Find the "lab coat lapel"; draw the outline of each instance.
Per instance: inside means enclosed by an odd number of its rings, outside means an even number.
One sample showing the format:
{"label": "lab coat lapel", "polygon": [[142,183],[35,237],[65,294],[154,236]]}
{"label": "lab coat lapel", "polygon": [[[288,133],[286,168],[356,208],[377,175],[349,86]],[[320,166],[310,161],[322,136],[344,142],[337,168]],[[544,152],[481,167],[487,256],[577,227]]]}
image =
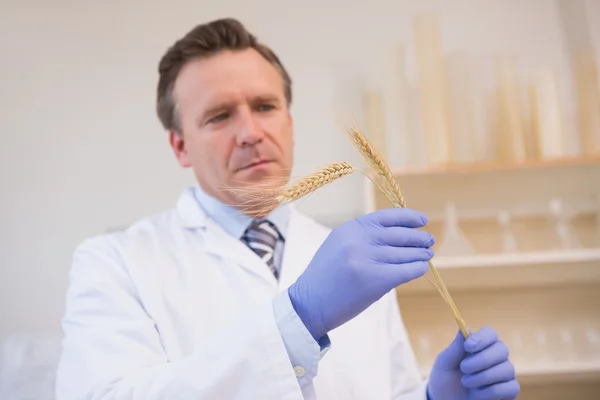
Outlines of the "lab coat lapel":
{"label": "lab coat lapel", "polygon": [[277,281],[264,261],[245,244],[238,238],[232,236],[219,225],[211,219],[207,219],[205,234],[206,251],[211,254],[224,260],[229,260],[248,270],[251,273],[265,280],[271,285],[277,287]]}
{"label": "lab coat lapel", "polygon": [[197,230],[199,234],[203,236],[206,252],[224,261],[230,261],[245,269],[252,274],[263,279],[269,284],[276,288],[277,281],[267,266],[256,253],[255,253],[238,238],[234,237],[207,215],[194,198],[192,188],[182,194],[177,205],[177,209],[184,226],[189,229]]}
{"label": "lab coat lapel", "polygon": [[283,256],[281,273],[279,286],[283,289],[289,287],[299,277],[309,264],[318,249],[329,233],[329,230],[317,224],[312,220],[295,209],[295,207],[291,207],[291,213],[286,238],[286,243]]}

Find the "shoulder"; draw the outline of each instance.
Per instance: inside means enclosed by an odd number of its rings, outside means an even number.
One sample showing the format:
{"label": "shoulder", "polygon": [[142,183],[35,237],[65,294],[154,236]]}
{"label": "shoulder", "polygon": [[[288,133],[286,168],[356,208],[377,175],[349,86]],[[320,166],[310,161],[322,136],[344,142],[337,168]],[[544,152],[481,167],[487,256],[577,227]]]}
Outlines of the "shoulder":
{"label": "shoulder", "polygon": [[162,247],[170,241],[176,240],[177,232],[183,232],[183,227],[175,209],[169,209],[135,221],[125,228],[87,237],[80,241],[75,247],[72,255],[70,275],[71,279],[82,274],[97,277],[117,274],[123,277],[127,275],[126,266],[131,258],[157,248]]}
{"label": "shoulder", "polygon": [[83,239],[76,247],[76,251],[87,248],[110,247],[118,248],[142,240],[159,240],[161,236],[167,236],[175,230],[183,228],[179,217],[175,209],[170,209],[137,220],[125,227],[121,229],[114,230],[110,232],[90,236]]}

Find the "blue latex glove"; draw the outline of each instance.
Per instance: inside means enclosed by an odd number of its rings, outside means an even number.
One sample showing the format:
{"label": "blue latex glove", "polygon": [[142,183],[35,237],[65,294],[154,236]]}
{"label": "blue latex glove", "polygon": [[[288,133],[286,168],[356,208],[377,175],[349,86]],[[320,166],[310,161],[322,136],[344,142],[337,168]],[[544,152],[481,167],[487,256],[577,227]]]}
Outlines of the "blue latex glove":
{"label": "blue latex glove", "polygon": [[318,250],[304,272],[288,290],[293,307],[313,337],[318,341],[330,331],[355,317],[395,287],[424,275],[428,268],[427,260],[431,259],[433,252],[430,248],[434,243],[434,238],[430,233],[416,229],[425,226],[427,219],[423,214],[409,209],[392,208],[377,211],[343,224],[332,231]]}
{"label": "blue latex glove", "polygon": [[453,342],[439,354],[432,368],[428,384],[428,400],[511,400],[516,398],[520,391],[520,387],[515,377],[515,368],[509,360],[509,352],[507,346],[498,339],[497,333],[493,328],[485,327],[480,330],[471,334],[466,341],[459,331]]}

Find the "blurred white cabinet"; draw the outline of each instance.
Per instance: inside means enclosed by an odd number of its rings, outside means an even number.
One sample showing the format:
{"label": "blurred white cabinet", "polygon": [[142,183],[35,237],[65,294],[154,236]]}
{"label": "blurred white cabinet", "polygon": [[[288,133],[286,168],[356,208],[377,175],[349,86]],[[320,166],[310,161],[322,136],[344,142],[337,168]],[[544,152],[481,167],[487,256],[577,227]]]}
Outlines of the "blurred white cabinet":
{"label": "blurred white cabinet", "polygon": [[[600,399],[600,156],[547,161],[532,161],[515,164],[465,164],[456,166],[409,169],[395,171],[409,207],[425,212],[431,219],[426,229],[436,236],[436,255],[433,260],[468,326],[473,330],[487,325],[495,328],[509,347],[523,389],[521,399]],[[429,282],[422,278],[397,288],[398,301],[424,376],[428,374],[435,357],[454,337],[458,329],[446,304]],[[366,212],[391,206],[369,179],[365,178]],[[459,225],[447,227],[449,211],[454,211]]]}

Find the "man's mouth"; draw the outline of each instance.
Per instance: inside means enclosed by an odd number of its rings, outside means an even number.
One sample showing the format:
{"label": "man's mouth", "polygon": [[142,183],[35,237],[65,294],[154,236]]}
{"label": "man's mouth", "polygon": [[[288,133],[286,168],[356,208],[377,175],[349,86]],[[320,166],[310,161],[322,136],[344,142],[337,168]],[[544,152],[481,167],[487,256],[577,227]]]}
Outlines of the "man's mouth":
{"label": "man's mouth", "polygon": [[272,162],[273,161],[267,160],[258,160],[256,161],[251,163],[244,166],[245,167],[240,168],[240,170],[246,170],[257,167],[261,166],[266,165]]}

